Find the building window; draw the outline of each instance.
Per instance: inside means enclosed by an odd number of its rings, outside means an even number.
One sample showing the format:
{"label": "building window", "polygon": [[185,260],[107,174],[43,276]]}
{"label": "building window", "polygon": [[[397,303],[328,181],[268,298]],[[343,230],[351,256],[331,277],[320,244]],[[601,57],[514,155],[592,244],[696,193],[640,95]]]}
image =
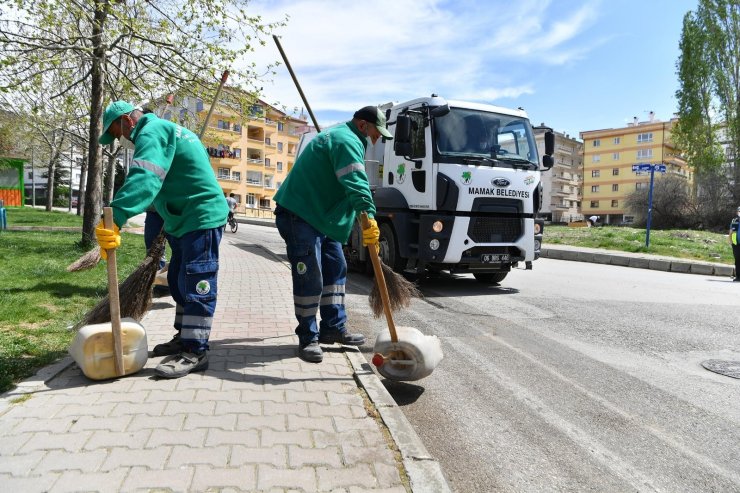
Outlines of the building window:
{"label": "building window", "polygon": [[593,142],[593,147],[600,147],[600,139],[595,139]]}
{"label": "building window", "polygon": [[241,172],[237,171],[233,171],[231,176],[232,180],[237,181],[241,181]]}
{"label": "building window", "polygon": [[246,180],[247,184],[254,185],[260,185],[262,180],[262,174],[261,172],[253,171],[247,171],[247,176]]}
{"label": "building window", "polygon": [[591,192],[598,193],[599,191],[599,185],[595,185],[591,187]]}
{"label": "building window", "polygon": [[652,131],[647,133],[643,133],[639,134],[638,133],[637,140],[638,143],[651,142],[653,141],[653,135]]}
{"label": "building window", "polygon": [[652,149],[639,149],[637,152],[637,159],[648,159],[652,158]]}
{"label": "building window", "polygon": [[234,148],[233,153],[235,158],[239,159],[240,157],[241,159],[241,149],[237,148]]}
{"label": "building window", "polygon": [[220,179],[229,179],[230,177],[230,172],[229,168],[218,168],[217,173],[217,177]]}
{"label": "building window", "polygon": [[612,191],[617,192],[618,190],[619,185],[617,184],[612,184]]}
{"label": "building window", "polygon": [[283,131],[284,129],[284,123],[280,122],[279,121],[277,125],[278,131]]}
{"label": "building window", "polygon": [[600,170],[592,170],[592,177],[595,178],[600,177]]}
{"label": "building window", "polygon": [[246,206],[250,208],[254,208],[256,205],[256,199],[255,194],[251,193],[248,193],[246,199]]}
{"label": "building window", "polygon": [[635,189],[638,190],[645,189],[649,187],[649,183],[647,182],[639,182],[635,184]]}
{"label": "building window", "polygon": [[277,148],[278,152],[282,152],[283,148],[283,144],[282,142],[278,142],[277,144]]}
{"label": "building window", "polygon": [[282,171],[283,169],[283,163],[278,161],[276,167],[277,171]]}
{"label": "building window", "polygon": [[592,156],[592,162],[600,162],[600,155],[597,154]]}
{"label": "building window", "polygon": [[590,206],[592,209],[600,207],[599,206],[599,201],[591,201],[590,204]]}
{"label": "building window", "polygon": [[618,176],[619,174],[619,168],[613,168],[612,174],[614,175],[612,176]]}
{"label": "building window", "polygon": [[614,152],[616,153],[613,153],[612,158],[613,156],[613,160],[619,160],[620,156],[618,152]]}
{"label": "building window", "polygon": [[260,207],[261,208],[267,209],[271,208],[271,202],[269,198],[260,198],[260,203],[259,201]]}
{"label": "building window", "polygon": [[621,137],[614,137],[613,142],[616,145],[620,144],[621,140]]}
{"label": "building window", "polygon": [[271,165],[271,163],[270,158],[265,158],[265,167],[270,167]]}

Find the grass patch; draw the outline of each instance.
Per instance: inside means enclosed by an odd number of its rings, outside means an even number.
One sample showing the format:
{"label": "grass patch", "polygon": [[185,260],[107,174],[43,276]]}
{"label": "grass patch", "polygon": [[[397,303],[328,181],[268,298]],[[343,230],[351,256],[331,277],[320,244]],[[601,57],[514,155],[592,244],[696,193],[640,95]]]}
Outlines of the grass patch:
{"label": "grass patch", "polygon": [[6,213],[8,226],[38,226],[61,227],[82,227],[83,221],[81,217],[67,212],[55,211],[47,212],[43,209],[34,208],[26,206],[27,207],[6,207]]}
{"label": "grass patch", "polygon": [[[64,356],[74,335],[67,327],[75,323],[107,293],[107,275],[104,261],[91,270],[73,273],[65,271],[68,265],[86,252],[77,246],[81,233],[52,231],[1,231],[0,236],[0,335],[0,394],[12,388],[13,383],[28,377],[40,368]],[[145,257],[143,235],[123,233],[122,245],[117,254],[119,281],[125,279]],[[57,225],[66,224],[67,218],[58,218],[58,214],[82,221],[78,217],[65,213],[49,213],[28,208],[19,208],[27,220],[36,221],[36,214],[47,214]],[[51,222],[36,223],[47,226]]]}
{"label": "grass patch", "polygon": [[626,227],[598,227],[594,228],[558,226],[545,226],[543,243],[606,249],[637,253],[646,253],[702,261],[730,264],[734,263],[732,252],[727,235],[703,231],[683,230],[650,230],[650,248],[645,247],[646,230]]}

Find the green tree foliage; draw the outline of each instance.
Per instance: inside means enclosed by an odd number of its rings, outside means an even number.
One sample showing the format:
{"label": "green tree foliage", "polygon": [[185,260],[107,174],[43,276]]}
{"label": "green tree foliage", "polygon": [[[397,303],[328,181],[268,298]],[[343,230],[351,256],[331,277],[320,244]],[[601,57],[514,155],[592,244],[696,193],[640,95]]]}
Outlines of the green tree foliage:
{"label": "green tree foliage", "polygon": [[[740,146],[740,4],[735,0],[700,0],[697,9],[685,15],[680,43],[681,54],[677,63],[679,86],[677,93],[679,122],[674,131],[674,137],[678,145],[685,151],[688,162],[698,173],[710,178],[715,177],[718,169],[727,166],[727,182],[731,184],[732,203],[726,205],[728,212],[740,201],[740,167],[736,161]],[[722,147],[723,143],[729,147],[729,162]]]}
{"label": "green tree foliage", "polygon": [[230,83],[250,94],[259,89],[257,85],[265,74],[244,59],[256,44],[263,44],[271,32],[282,23],[270,24],[248,12],[248,0],[92,0],[85,2],[70,0],[0,0],[0,93],[23,105],[18,111],[36,114],[53,123],[53,128],[68,128],[83,122],[88,129],[77,135],[87,143],[87,176],[82,243],[92,242],[102,203],[102,152],[97,140],[101,132],[103,105],[112,100],[123,99],[143,101],[174,92],[182,92],[208,100],[213,94],[223,70],[230,70]]}

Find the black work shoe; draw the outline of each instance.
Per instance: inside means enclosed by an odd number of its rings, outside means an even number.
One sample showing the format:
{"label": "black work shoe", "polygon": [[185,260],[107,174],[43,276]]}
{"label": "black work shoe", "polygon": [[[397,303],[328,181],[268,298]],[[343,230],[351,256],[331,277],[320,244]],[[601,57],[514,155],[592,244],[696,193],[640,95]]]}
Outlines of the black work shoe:
{"label": "black work shoe", "polygon": [[304,361],[318,363],[322,362],[323,358],[323,352],[317,341],[313,341],[305,345],[299,345],[298,352],[299,357]]}
{"label": "black work shoe", "polygon": [[352,334],[347,332],[331,331],[319,335],[319,342],[323,344],[333,344],[337,343],[345,345],[360,346],[365,343],[365,337],[361,334]]}
{"label": "black work shoe", "polygon": [[208,359],[207,352],[196,354],[187,352],[183,352],[164,359],[155,369],[155,374],[160,377],[165,378],[180,378],[192,372],[203,371],[208,368]]}
{"label": "black work shoe", "polygon": [[156,345],[152,351],[153,356],[162,356],[175,355],[180,353],[184,351],[184,348],[178,332],[170,341]]}
{"label": "black work shoe", "polygon": [[161,297],[170,296],[170,290],[168,286],[160,285],[154,285],[152,289],[152,296],[155,297]]}

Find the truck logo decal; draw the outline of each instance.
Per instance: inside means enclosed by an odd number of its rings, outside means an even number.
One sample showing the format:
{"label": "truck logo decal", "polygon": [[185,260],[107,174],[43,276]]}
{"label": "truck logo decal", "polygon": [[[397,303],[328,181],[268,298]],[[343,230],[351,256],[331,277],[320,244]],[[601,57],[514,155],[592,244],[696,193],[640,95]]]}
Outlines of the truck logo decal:
{"label": "truck logo decal", "polygon": [[494,186],[501,187],[507,187],[509,186],[511,182],[507,179],[502,177],[496,177],[491,180],[491,184]]}
{"label": "truck logo decal", "polygon": [[400,184],[404,183],[405,179],[405,164],[402,163],[398,165],[397,169],[398,179],[398,183]]}
{"label": "truck logo decal", "polygon": [[471,183],[472,177],[472,173],[469,171],[463,171],[462,174],[461,179],[463,184],[467,185]]}
{"label": "truck logo decal", "polygon": [[532,175],[528,175],[523,180],[525,185],[530,185],[535,181],[535,177]]}
{"label": "truck logo decal", "polygon": [[519,190],[496,188],[472,187],[468,187],[469,194],[474,195],[485,195],[503,197],[514,197],[518,198],[529,199],[530,195],[530,192],[525,190]]}

